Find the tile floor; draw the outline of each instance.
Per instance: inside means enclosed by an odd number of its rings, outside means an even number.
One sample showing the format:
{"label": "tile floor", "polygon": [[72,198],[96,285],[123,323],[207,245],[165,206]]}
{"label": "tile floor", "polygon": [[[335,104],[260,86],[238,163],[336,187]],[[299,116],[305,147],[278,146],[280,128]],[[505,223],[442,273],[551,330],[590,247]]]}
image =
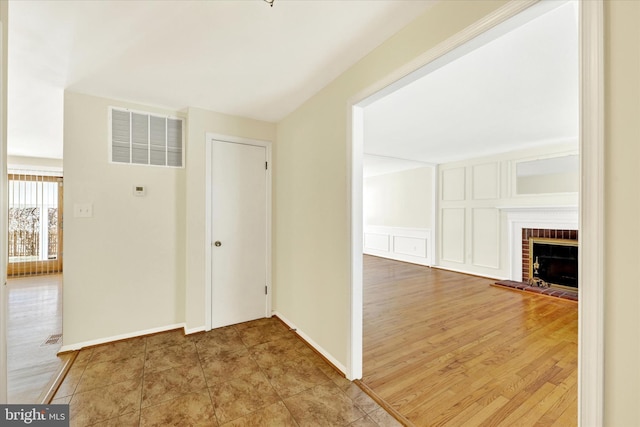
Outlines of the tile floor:
{"label": "tile floor", "polygon": [[113,343],[81,350],[67,376],[56,393],[53,403],[70,403],[71,426],[244,426],[249,427],[270,426],[397,426],[401,425],[357,386],[344,378],[308,347],[278,319],[272,318],[244,323],[186,337],[178,330]]}

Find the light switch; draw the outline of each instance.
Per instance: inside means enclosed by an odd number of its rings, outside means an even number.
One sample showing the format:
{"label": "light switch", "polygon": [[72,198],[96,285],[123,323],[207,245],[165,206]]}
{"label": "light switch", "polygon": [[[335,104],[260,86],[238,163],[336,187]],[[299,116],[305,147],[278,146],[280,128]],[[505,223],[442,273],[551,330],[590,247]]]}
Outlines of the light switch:
{"label": "light switch", "polygon": [[92,217],[92,204],[90,203],[77,203],[75,204],[74,205],[74,217],[78,218],[83,217],[87,218]]}

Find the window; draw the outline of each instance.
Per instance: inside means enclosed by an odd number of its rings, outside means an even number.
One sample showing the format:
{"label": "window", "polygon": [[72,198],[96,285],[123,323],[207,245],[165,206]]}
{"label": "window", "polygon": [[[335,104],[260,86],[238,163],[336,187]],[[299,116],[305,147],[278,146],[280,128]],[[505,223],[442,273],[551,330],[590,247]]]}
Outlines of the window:
{"label": "window", "polygon": [[63,194],[62,177],[36,175],[29,173],[17,173],[8,175],[8,203],[9,207],[8,242],[8,265],[7,274],[11,276],[54,273],[62,271],[62,202]]}
{"label": "window", "polygon": [[178,167],[182,167],[184,155],[183,130],[183,119],[154,115],[148,113],[110,107],[110,161],[117,163]]}

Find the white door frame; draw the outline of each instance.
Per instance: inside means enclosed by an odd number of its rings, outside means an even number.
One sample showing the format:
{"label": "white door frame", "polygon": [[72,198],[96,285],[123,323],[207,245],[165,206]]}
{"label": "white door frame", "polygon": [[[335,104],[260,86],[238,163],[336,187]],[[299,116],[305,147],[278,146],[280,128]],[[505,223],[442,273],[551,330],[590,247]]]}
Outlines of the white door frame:
{"label": "white door frame", "polygon": [[[580,202],[580,231],[581,235],[580,268],[581,290],[579,306],[578,379],[578,426],[603,426],[604,315],[603,310],[604,282],[604,257],[602,244],[604,235],[604,109],[603,43],[604,37],[603,23],[604,15],[603,0],[579,1],[580,77],[580,151],[581,173]],[[536,4],[537,0],[514,0],[455,35],[350,99],[348,104],[347,155],[348,199],[351,240],[350,262],[351,268],[350,319],[351,323],[348,348],[347,377],[351,379],[362,378],[363,288],[362,253],[363,213],[362,198],[363,184],[362,171],[363,149],[363,109],[366,105],[406,84],[405,78],[416,71],[423,70],[427,73],[441,65],[439,61],[446,54],[474,39],[501,23]]]}
{"label": "white door frame", "polygon": [[6,25],[6,6],[0,5],[0,8],[4,7],[0,13],[0,18],[5,22],[0,22],[0,221],[2,225],[0,229],[0,252],[0,362],[0,404],[8,403],[8,387],[7,380],[8,374],[7,357],[7,343],[6,339],[8,332],[7,321],[8,323],[8,303],[6,295],[6,284],[7,278],[6,273],[7,247],[7,215],[8,211],[7,182],[7,163],[6,120],[5,103],[7,86],[5,84],[6,80],[4,75],[6,70],[5,57],[6,39],[4,39],[4,28]]}
{"label": "white door frame", "polygon": [[272,163],[272,142],[211,133],[206,133],[205,145],[206,150],[205,183],[205,261],[205,330],[211,330],[212,322],[212,308],[211,304],[212,292],[212,268],[211,264],[212,248],[212,231],[213,227],[211,215],[212,211],[211,183],[212,175],[212,142],[216,141],[265,147],[268,166],[266,172],[266,184],[267,236],[266,240],[267,248],[266,252],[267,256],[266,264],[267,268],[266,276],[267,298],[266,314],[270,316],[272,312]]}

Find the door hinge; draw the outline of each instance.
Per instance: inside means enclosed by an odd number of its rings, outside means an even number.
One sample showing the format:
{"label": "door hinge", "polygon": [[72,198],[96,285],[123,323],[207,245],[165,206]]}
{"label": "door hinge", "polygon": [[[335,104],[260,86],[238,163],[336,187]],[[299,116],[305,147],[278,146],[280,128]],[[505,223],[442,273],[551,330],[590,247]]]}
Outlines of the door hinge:
{"label": "door hinge", "polygon": [[269,169],[268,168],[268,162],[265,162],[265,170]]}
{"label": "door hinge", "polygon": [[268,293],[268,288],[265,284],[265,295],[269,294]]}

